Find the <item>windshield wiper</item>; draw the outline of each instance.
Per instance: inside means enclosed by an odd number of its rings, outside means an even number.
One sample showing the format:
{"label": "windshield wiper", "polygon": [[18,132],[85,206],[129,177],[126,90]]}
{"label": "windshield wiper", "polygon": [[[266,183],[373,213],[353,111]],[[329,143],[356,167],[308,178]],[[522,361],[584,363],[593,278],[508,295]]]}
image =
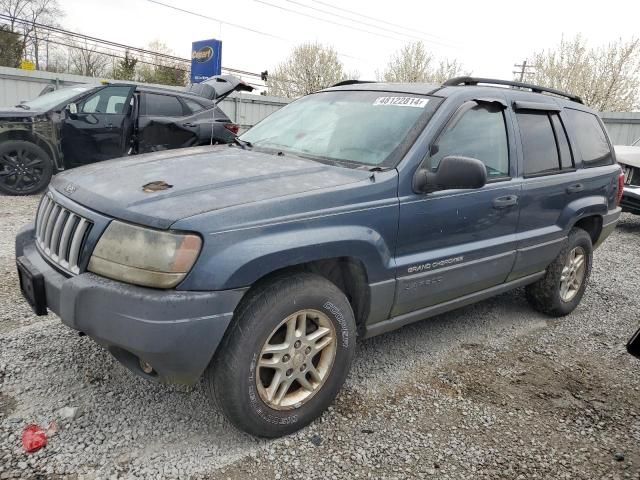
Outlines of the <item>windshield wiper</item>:
{"label": "windshield wiper", "polygon": [[30,110],[30,106],[29,106],[25,104],[19,104],[14,106],[17,108],[21,108],[26,110]]}
{"label": "windshield wiper", "polygon": [[242,140],[237,137],[234,137],[233,142],[233,143],[229,145],[236,145],[243,149],[250,148],[254,147],[253,146],[252,142]]}

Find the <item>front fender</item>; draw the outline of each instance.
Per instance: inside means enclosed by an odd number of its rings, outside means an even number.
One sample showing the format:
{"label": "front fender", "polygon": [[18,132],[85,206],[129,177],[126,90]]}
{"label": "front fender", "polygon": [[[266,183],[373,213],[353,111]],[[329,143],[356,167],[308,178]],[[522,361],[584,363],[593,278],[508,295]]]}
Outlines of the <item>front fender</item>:
{"label": "front fender", "polygon": [[211,236],[205,240],[205,246],[195,267],[180,288],[185,289],[212,290],[222,290],[248,286],[269,273],[284,268],[318,260],[341,257],[351,257],[362,261],[366,269],[369,282],[373,283],[387,279],[393,274],[392,249],[385,237],[372,228],[356,225],[307,227],[284,231],[279,227],[271,227],[269,232],[259,229],[260,231],[244,230]]}

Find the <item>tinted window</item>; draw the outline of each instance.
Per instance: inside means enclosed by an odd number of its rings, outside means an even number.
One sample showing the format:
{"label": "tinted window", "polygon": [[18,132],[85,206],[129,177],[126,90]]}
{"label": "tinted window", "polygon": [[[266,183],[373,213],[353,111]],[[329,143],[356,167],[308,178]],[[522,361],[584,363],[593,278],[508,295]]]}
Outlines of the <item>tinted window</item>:
{"label": "tinted window", "polygon": [[503,113],[501,108],[491,105],[480,105],[473,103],[469,110],[469,105],[463,106],[450,122],[432,149],[432,154],[429,160],[429,166],[432,170],[436,170],[442,158],[453,155],[471,157],[480,160],[486,165],[488,178],[496,178],[509,176],[508,142]]}
{"label": "tinted window", "polygon": [[559,151],[560,152],[561,168],[564,169],[568,168],[571,169],[574,165],[572,153],[568,141],[566,132],[558,114],[551,114],[551,118],[553,127],[558,145]]}
{"label": "tinted window", "polygon": [[185,103],[192,113],[196,113],[204,109],[202,105],[195,101],[191,99],[182,97],[182,99]]}
{"label": "tinted window", "polygon": [[518,113],[517,116],[520,132],[523,150],[524,162],[524,172],[526,176],[549,173],[559,171],[560,167],[558,151],[550,117],[546,112],[537,112],[533,113]]}
{"label": "tinted window", "polygon": [[157,116],[170,117],[183,116],[183,107],[177,97],[170,95],[166,95],[146,93],[144,95],[144,105],[142,115],[151,116]]}
{"label": "tinted window", "polygon": [[85,99],[81,106],[80,111],[84,113],[96,113],[119,114],[124,113],[125,102],[131,89],[130,87],[121,87],[114,86],[104,88]]}
{"label": "tinted window", "polygon": [[568,119],[570,123],[572,133],[574,137],[583,160],[585,167],[592,167],[611,164],[612,158],[610,148],[604,131],[595,115],[585,112],[570,109],[566,109]]}

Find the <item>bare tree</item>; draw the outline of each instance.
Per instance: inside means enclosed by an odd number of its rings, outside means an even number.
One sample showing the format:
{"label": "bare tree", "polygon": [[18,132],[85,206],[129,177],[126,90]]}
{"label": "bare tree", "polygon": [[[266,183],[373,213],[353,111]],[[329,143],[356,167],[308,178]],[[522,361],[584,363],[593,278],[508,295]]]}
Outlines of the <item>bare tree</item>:
{"label": "bare tree", "polygon": [[150,43],[146,48],[155,53],[147,56],[143,61],[137,62],[139,66],[137,70],[140,80],[146,83],[154,83],[168,85],[181,86],[185,85],[187,78],[187,71],[186,66],[177,61],[165,58],[165,55],[175,55],[173,51],[165,44],[157,40]]}
{"label": "bare tree", "polygon": [[21,36],[21,57],[29,57],[33,59],[37,69],[41,68],[41,60],[43,49],[47,50],[49,33],[47,29],[43,29],[40,25],[57,25],[57,19],[63,15],[57,0],[0,0],[0,13],[8,17],[8,24],[10,31]]}
{"label": "bare tree", "polygon": [[383,80],[389,82],[414,82],[435,83],[440,84],[449,78],[457,76],[461,74],[463,69],[462,65],[457,60],[437,59],[428,51],[423,42],[419,41],[406,45],[397,51],[390,59],[385,70],[377,75],[379,80]]}
{"label": "bare tree", "polygon": [[91,45],[85,40],[83,41],[77,41],[72,44],[69,50],[69,61],[71,73],[93,77],[98,77],[104,74],[111,59],[102,52],[98,51],[95,45]]}
{"label": "bare tree", "polygon": [[278,65],[268,76],[267,85],[269,94],[291,98],[302,96],[325,88],[346,79],[347,77],[342,63],[338,58],[336,50],[329,46],[324,46],[318,43],[304,43],[294,48],[288,59]]}
{"label": "bare tree", "polygon": [[562,39],[559,45],[555,48],[534,53],[532,63],[536,69],[529,80],[541,85],[567,91],[581,96],[586,104],[599,111],[630,111],[640,107],[640,38],[634,38],[627,40],[619,39],[604,46],[590,47],[582,36],[578,35],[570,40]]}

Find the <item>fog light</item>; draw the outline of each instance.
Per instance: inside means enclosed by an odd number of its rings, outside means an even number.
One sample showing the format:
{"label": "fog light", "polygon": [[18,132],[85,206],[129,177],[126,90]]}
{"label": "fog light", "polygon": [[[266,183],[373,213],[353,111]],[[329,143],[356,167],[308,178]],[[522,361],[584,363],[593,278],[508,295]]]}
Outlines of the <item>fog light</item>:
{"label": "fog light", "polygon": [[153,367],[147,362],[141,359],[140,358],[139,363],[140,367],[144,373],[148,374],[152,374],[154,370],[153,371]]}

